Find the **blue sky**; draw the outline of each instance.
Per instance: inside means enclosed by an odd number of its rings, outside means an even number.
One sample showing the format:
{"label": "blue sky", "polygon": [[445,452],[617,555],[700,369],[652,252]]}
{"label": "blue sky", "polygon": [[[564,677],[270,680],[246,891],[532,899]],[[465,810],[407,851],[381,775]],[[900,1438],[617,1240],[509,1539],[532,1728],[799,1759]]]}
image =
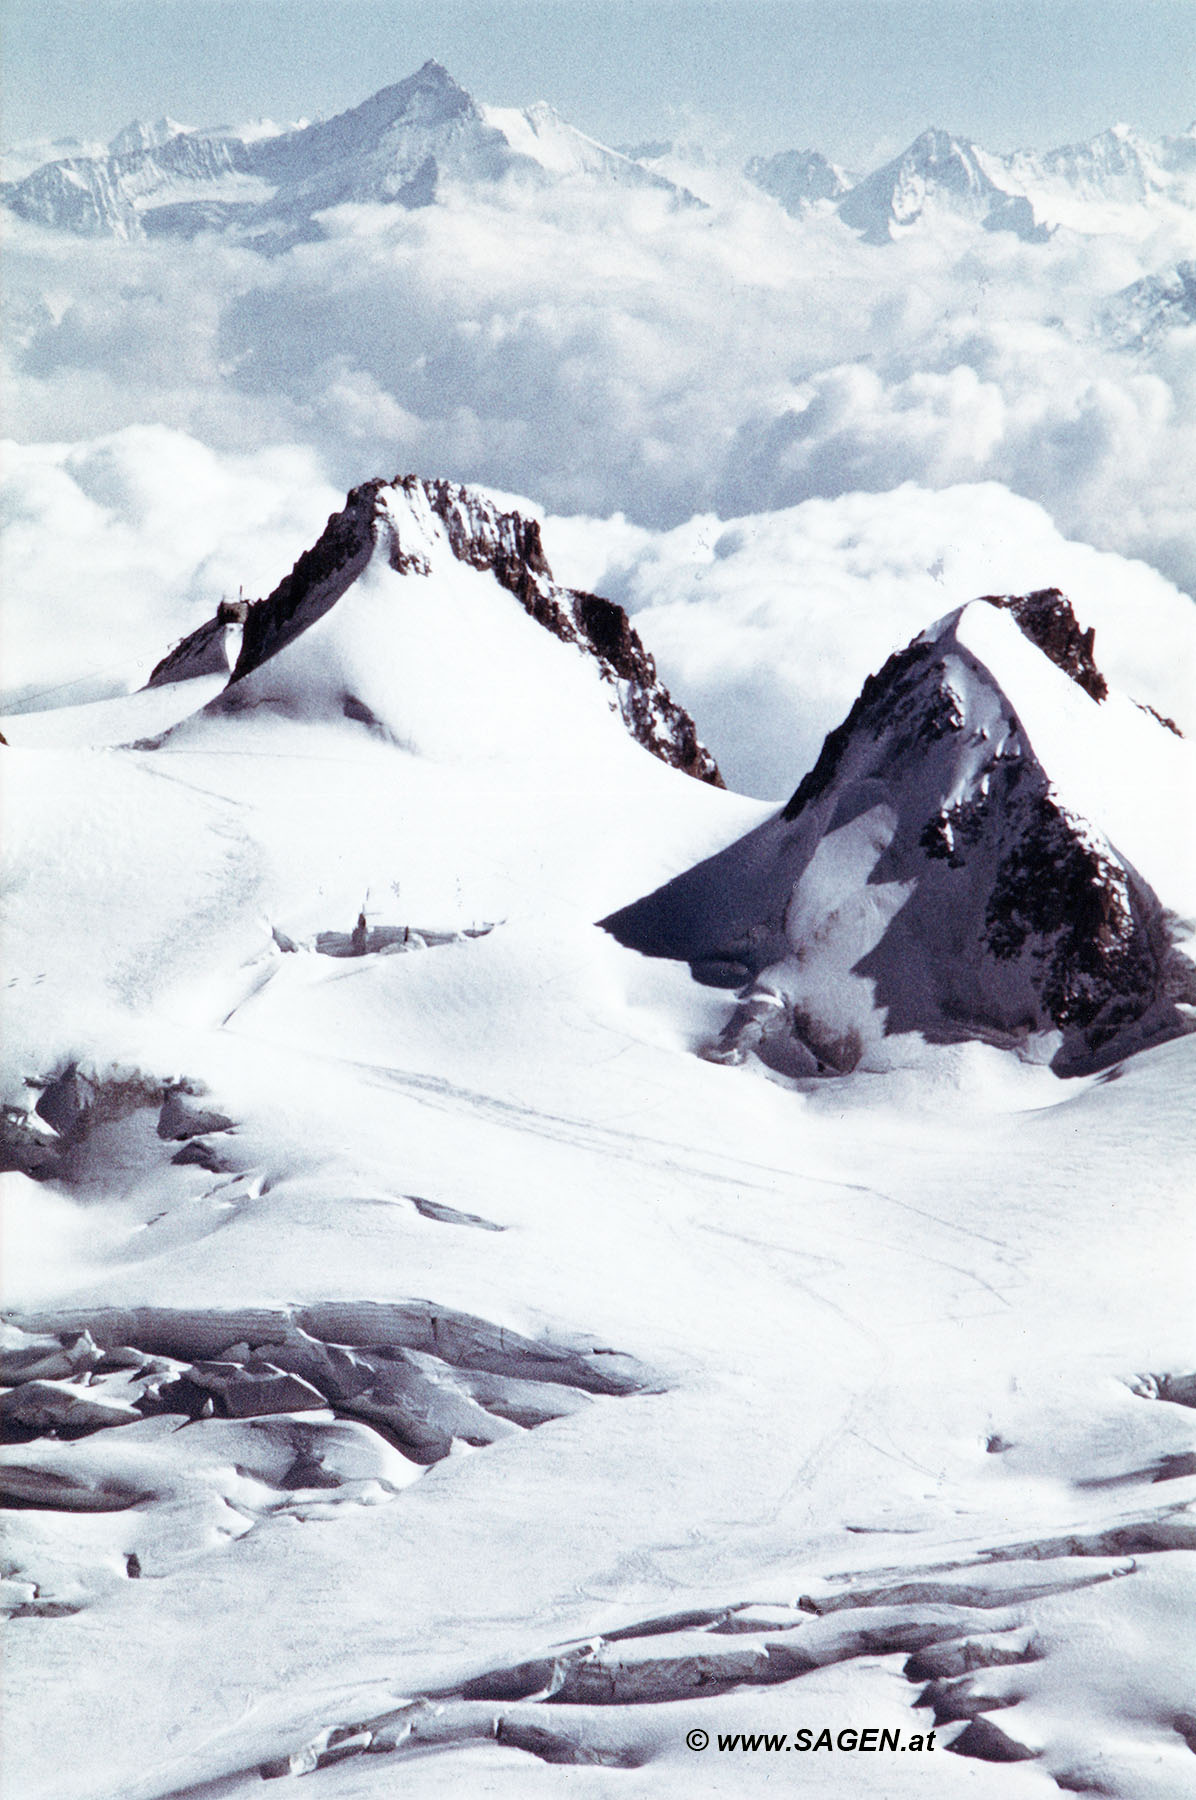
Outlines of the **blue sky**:
{"label": "blue sky", "polygon": [[478,98],[505,105],[548,99],[573,123],[610,143],[688,132],[755,152],[809,144],[856,165],[878,160],[934,122],[998,149],[1047,145],[1087,137],[1119,119],[1152,133],[1183,131],[1196,117],[1196,0],[422,0],[9,0],[3,0],[6,33],[4,139],[72,133],[106,138],[133,117],[170,113],[192,124],[232,122],[261,114],[284,118],[337,112],[435,56]]}

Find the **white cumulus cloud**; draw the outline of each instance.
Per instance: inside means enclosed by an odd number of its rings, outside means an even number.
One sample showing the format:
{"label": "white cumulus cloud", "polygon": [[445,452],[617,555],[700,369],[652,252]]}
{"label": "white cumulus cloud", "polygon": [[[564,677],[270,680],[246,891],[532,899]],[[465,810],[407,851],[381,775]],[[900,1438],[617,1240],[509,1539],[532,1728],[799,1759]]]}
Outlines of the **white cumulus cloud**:
{"label": "white cumulus cloud", "polygon": [[10,706],[65,704],[137,686],[173,641],[211,615],[222,595],[268,593],[344,498],[326,483],[315,457],[304,448],[276,447],[240,455],[221,455],[183,433],[154,425],[131,427],[74,445],[4,446],[6,469],[0,560],[4,584],[4,690]]}
{"label": "white cumulus cloud", "polygon": [[884,495],[854,494],[726,521],[707,514],[665,533],[638,528],[624,520],[547,519],[544,540],[558,578],[607,593],[627,606],[671,690],[694,714],[732,786],[765,797],[785,797],[815,759],[825,733],[843,719],[867,674],[933,620],[978,595],[1059,587],[1069,595],[1081,624],[1096,627],[1096,659],[1112,683],[1192,730],[1196,728],[1196,608],[1171,582],[1143,563],[1066,539],[1043,509],[992,482],[933,491],[907,483]]}

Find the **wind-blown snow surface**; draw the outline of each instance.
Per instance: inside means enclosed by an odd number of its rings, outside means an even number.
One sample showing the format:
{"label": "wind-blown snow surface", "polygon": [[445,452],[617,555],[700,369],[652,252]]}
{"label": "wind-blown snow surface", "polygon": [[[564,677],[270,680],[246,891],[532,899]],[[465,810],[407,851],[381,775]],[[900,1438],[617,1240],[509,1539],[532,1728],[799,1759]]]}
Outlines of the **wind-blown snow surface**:
{"label": "wind-blown snow surface", "polygon": [[[397,574],[383,550],[341,601],[239,683],[250,707],[160,687],[92,710],[93,743],[145,737],[144,704],[181,720],[151,747],[85,748],[69,713],[1,752],[8,852],[6,1102],[43,1111],[10,1132],[43,1179],[8,1175],[9,1297],[32,1336],[4,1346],[27,1441],[8,1453],[7,1481],[27,1501],[9,1537],[8,1783],[26,1800],[142,1800],[276,1790],[363,1800],[374,1794],[740,1794],[781,1776],[768,1753],[719,1752],[717,1734],[880,1727],[937,1738],[915,1754],[812,1753],[779,1771],[819,1794],[1036,1796],[1063,1786],[1159,1800],[1196,1790],[1179,1610],[1191,1582],[1194,1421],[1190,1282],[1181,1255],[1190,1182],[1192,1039],[1145,1051],[1102,1080],[1066,1082],[987,1046],[945,1046],[907,1067],[810,1088],[699,1060],[727,1001],[618,945],[590,923],[763,822],[769,809],[684,777],[630,740],[597,673],[483,573]],[[348,934],[365,896],[362,956],[319,955],[320,932]],[[348,675],[369,684],[370,724],[343,707]],[[45,1437],[52,1407],[71,1408],[84,1436]]]}

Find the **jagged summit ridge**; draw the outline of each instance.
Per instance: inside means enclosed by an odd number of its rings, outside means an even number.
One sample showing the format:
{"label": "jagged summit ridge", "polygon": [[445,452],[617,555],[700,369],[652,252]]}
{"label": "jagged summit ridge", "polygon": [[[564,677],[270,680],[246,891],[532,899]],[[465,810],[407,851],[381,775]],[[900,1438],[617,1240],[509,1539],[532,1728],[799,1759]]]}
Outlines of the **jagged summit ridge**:
{"label": "jagged summit ridge", "polygon": [[[344,203],[384,203],[415,210],[435,203],[448,182],[484,188],[512,176],[534,186],[572,177],[667,192],[676,205],[700,205],[688,191],[648,165],[669,146],[649,143],[621,152],[580,133],[543,101],[521,109],[480,104],[434,59],[335,117],[283,130],[184,127],[168,116],[151,125],[135,120],[106,146],[71,146],[74,153],[42,164],[0,189],[4,202],[21,217],[55,229],[133,239],[221,231],[268,252],[320,236],[319,212]],[[989,230],[1011,230],[1028,241],[1041,241],[1061,222],[1101,230],[1109,208],[1196,204],[1196,130],[1151,142],[1124,126],[1114,126],[1088,143],[998,155],[939,127],[928,128],[896,158],[858,179],[813,150],[788,149],[748,161],[744,174],[795,216],[831,206],[869,242],[887,243],[924,218],[951,213]]]}
{"label": "jagged summit ridge", "polygon": [[4,199],[17,215],[38,223],[87,235],[190,237],[201,231],[230,231],[262,249],[274,250],[320,235],[316,214],[343,203],[392,203],[411,211],[434,204],[445,181],[488,185],[512,176],[537,184],[570,173],[660,190],[689,200],[663,178],[577,132],[546,107],[521,112],[482,107],[433,59],[405,80],[388,85],[344,113],[281,133],[243,137],[224,129],[191,131],[166,120],[151,128],[135,123],[120,134],[103,157],[76,157],[44,165],[4,190]]}
{"label": "jagged summit ridge", "polygon": [[1108,695],[1108,683],[1096,664],[1094,655],[1095,627],[1081,628],[1068,598],[1057,588],[1032,591],[1026,595],[982,596],[983,602],[1010,612],[1024,635],[1094,700],[1102,702]]}
{"label": "jagged summit ridge", "polygon": [[1058,1073],[1077,1073],[1189,1028],[1180,1006],[1195,995],[1192,966],[1173,949],[1162,900],[1101,824],[1072,799],[1072,763],[1105,751],[1104,680],[1095,664],[1092,640],[1057,589],[972,602],[938,622],[869,677],[852,709],[781,812],[738,843],[603,922],[621,942],[646,953],[686,960],[699,981],[741,990],[718,1056],[737,1058],[749,1051],[787,1075],[841,1070],[884,1062],[884,1038],[913,1031],[940,1043],[974,1037],[1006,1046],[1049,1038]]}
{"label": "jagged summit ridge", "polygon": [[753,183],[780,201],[786,211],[798,217],[814,204],[838,199],[850,190],[852,183],[845,171],[815,149],[783,151],[767,158],[754,156],[746,165],[744,172]]}
{"label": "jagged summit ridge", "polygon": [[852,178],[814,151],[785,151],[769,158],[753,158],[744,169],[748,179],[776,197],[787,211],[799,216],[815,204],[834,205],[840,217],[868,242],[885,245],[925,219],[952,215],[991,231],[1011,231],[1029,242],[1043,242],[1060,223],[1098,231],[1107,224],[1110,208],[1177,205],[1189,210],[1196,202],[1196,133],[1151,142],[1124,126],[1114,126],[1089,142],[1040,151],[991,152],[952,132],[930,126],[897,156],[860,178]]}
{"label": "jagged summit ridge", "polygon": [[1001,181],[1000,159],[990,158],[972,143],[932,127],[916,139],[901,155],[857,183],[839,202],[839,215],[869,241],[884,244],[896,232],[917,222],[930,206],[946,201],[953,209],[967,214],[988,230],[1010,230],[1029,240],[1040,240],[1047,235],[1026,195]]}
{"label": "jagged summit ridge", "polygon": [[232,666],[222,706],[233,711],[241,704],[238,691],[253,674],[325,617],[378,559],[394,574],[435,584],[446,559],[488,576],[537,624],[584,656],[594,667],[632,738],[665,763],[714,786],[723,786],[714,757],[699,740],[692,719],[659,682],[654,663],[620,605],[555,583],[544,553],[538,521],[504,509],[473,489],[409,474],[387,481],[378,477],[350,490],[344,509],[330,517],[323,533],[267,598],[225,606],[162,659],[149,678],[151,687]]}

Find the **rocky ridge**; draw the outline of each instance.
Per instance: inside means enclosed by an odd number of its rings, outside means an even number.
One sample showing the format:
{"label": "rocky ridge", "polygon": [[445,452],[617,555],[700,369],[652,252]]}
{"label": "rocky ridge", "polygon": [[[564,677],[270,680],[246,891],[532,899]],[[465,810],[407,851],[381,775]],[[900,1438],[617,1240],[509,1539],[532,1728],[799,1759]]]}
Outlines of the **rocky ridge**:
{"label": "rocky ridge", "polygon": [[[843,1072],[879,1054],[881,1038],[911,1031],[937,1042],[976,1038],[1010,1046],[1046,1035],[1057,1073],[1080,1073],[1191,1027],[1182,1007],[1196,998],[1193,966],[1173,948],[1163,901],[1097,824],[1069,803],[1036,751],[1015,702],[986,658],[1018,671],[1024,661],[988,622],[999,613],[1098,709],[1108,690],[1093,658],[1093,632],[1083,630],[1058,589],[1021,596],[989,596],[946,617],[870,676],[844,722],[828,735],[818,760],[778,815],[730,848],[602,922],[621,942],[646,953],[688,961],[697,980],[740,990],[740,1003],[713,1055],[737,1061],[750,1051],[786,1075]],[[1099,715],[1082,714],[1079,727],[1100,730]]]}
{"label": "rocky ridge", "polygon": [[1089,142],[1047,150],[996,154],[940,128],[926,129],[897,157],[855,181],[815,152],[786,151],[767,159],[754,158],[744,170],[750,180],[779,199],[786,210],[799,216],[813,203],[832,202],[842,219],[870,243],[886,244],[923,219],[941,211],[967,218],[989,231],[1011,231],[1028,242],[1043,242],[1058,223],[1097,223],[1093,209],[1147,205],[1160,201],[1190,207],[1196,199],[1196,132],[1150,142],[1124,126],[1115,126]]}
{"label": "rocky ridge", "polygon": [[610,600],[556,584],[544,554],[538,521],[501,509],[480,493],[446,482],[407,475],[388,482],[378,477],[351,490],[343,511],[331,516],[323,533],[270,595],[241,607],[228,604],[175,647],[152,671],[148,686],[217,671],[238,628],[241,634],[229,689],[327,613],[359,577],[378,550],[396,573],[425,579],[432,573],[427,554],[428,532],[446,543],[456,561],[490,575],[538,624],[594,661],[600,678],[615,692],[612,701],[634,739],[665,763],[714,786],[724,786],[714,757],[699,740],[693,720],[670,696],[623,608]]}
{"label": "rocky ridge", "polygon": [[129,239],[229,230],[262,250],[280,250],[322,234],[315,215],[345,202],[394,204],[410,211],[434,204],[446,179],[493,184],[511,175],[537,183],[569,172],[680,194],[667,180],[576,132],[546,107],[521,112],[482,108],[437,62],[429,60],[415,74],[378,92],[345,113],[286,132],[246,138],[224,129],[189,131],[164,120],[156,127],[127,127],[101,157],[77,156],[48,163],[0,190],[5,203],[20,217],[57,230]]}
{"label": "rocky ridge", "polygon": [[976,219],[987,230],[1010,230],[1028,241],[1042,241],[1047,235],[1029,198],[1004,185],[989,158],[974,145],[939,129],[925,131],[905,152],[852,187],[839,204],[839,215],[869,242],[885,243],[898,231],[917,222],[930,205],[945,201]]}
{"label": "rocky ridge", "polygon": [[[130,239],[224,231],[269,253],[321,235],[319,212],[346,203],[378,203],[416,210],[436,203],[446,183],[495,184],[511,176],[533,185],[576,176],[628,188],[660,190],[681,206],[699,203],[651,164],[672,146],[654,142],[615,150],[578,131],[542,102],[521,110],[479,104],[434,60],[340,115],[285,131],[186,127],[169,118],[126,126],[106,147],[62,144],[69,151],[0,186],[0,199],[18,216],[51,229]],[[869,242],[885,244],[925,217],[944,212],[969,219],[987,230],[1010,230],[1027,241],[1042,241],[1058,223],[1096,223],[1101,208],[1196,204],[1196,130],[1151,142],[1119,124],[1084,144],[998,155],[946,130],[930,128],[884,166],[857,179],[812,148],[752,157],[743,173],[795,216],[828,205]]]}
{"label": "rocky ridge", "polygon": [[754,157],[746,164],[744,172],[750,181],[780,201],[785,210],[798,216],[816,202],[837,200],[849,191],[853,184],[848,174],[815,149],[783,151],[768,158]]}

